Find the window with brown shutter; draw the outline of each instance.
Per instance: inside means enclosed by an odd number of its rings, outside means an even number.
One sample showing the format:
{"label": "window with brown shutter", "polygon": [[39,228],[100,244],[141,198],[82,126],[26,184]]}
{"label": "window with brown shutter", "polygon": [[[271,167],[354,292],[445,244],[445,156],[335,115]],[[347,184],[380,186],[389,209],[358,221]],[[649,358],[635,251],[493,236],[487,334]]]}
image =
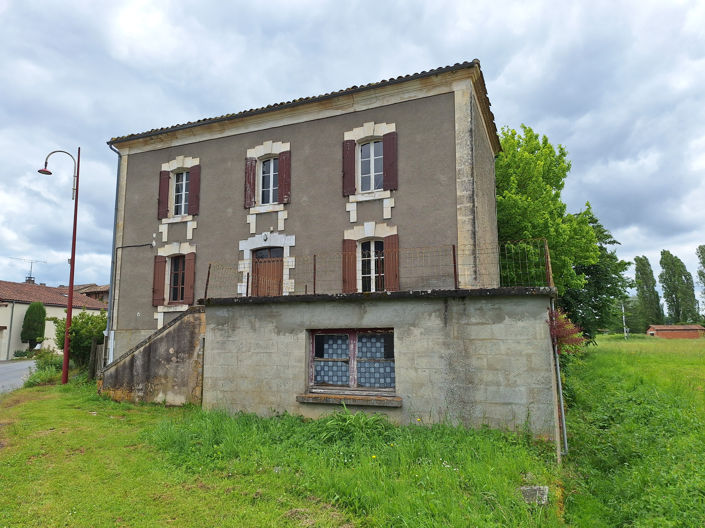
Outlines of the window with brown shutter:
{"label": "window with brown shutter", "polygon": [[345,140],[343,143],[342,160],[343,182],[343,196],[348,196],[356,194],[356,142],[353,140]]}
{"label": "window with brown shutter", "polygon": [[162,256],[154,256],[154,263],[153,286],[153,306],[159,306],[164,304],[164,290],[166,267],[166,257]]}
{"label": "window with brown shutter", "polygon": [[168,218],[169,210],[169,186],[171,173],[168,171],[161,171],[159,179],[158,200],[158,219]]}
{"label": "window with brown shutter", "polygon": [[196,253],[192,252],[184,255],[184,286],[183,303],[189,305],[194,304],[195,294],[195,274],[196,270],[195,267]]}
{"label": "window with brown shutter", "polygon": [[279,203],[285,204],[290,203],[291,191],[291,151],[284,151],[279,154]]}
{"label": "window with brown shutter", "polygon": [[190,179],[188,201],[188,215],[199,215],[200,190],[200,181],[201,169],[200,165],[196,165],[189,168]]}
{"label": "window with brown shutter", "polygon": [[383,165],[383,190],[396,190],[398,187],[398,175],[397,152],[397,132],[390,132],[383,135],[383,150],[384,154]]}
{"label": "window with brown shutter", "polygon": [[246,158],[245,173],[244,208],[250,208],[255,206],[255,201],[257,169],[257,158]]}
{"label": "window with brown shutter", "polygon": [[342,247],[342,271],[343,293],[353,293],[357,291],[357,281],[356,272],[357,258],[356,254],[357,250],[357,242],[354,240],[344,239]]}

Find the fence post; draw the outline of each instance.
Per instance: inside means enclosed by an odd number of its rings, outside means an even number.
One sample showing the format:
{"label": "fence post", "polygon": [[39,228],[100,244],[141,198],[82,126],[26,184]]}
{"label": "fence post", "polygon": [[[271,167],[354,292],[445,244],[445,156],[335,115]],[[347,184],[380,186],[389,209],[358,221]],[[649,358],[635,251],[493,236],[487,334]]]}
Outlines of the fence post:
{"label": "fence post", "polygon": [[204,295],[204,305],[206,301],[208,297],[209,280],[210,280],[211,269],[212,263],[209,263],[206,281]]}
{"label": "fence post", "polygon": [[549,248],[547,241],[547,239],[543,238],[545,255],[546,279],[548,287],[554,287],[551,264]]}
{"label": "fence post", "polygon": [[316,280],[317,268],[316,266],[317,262],[317,258],[315,253],[313,256],[313,293],[315,296],[316,292]]}
{"label": "fence post", "polygon": [[454,279],[454,283],[455,289],[459,289],[458,271],[457,266],[456,250],[456,246],[452,244],[452,255],[453,265]]}

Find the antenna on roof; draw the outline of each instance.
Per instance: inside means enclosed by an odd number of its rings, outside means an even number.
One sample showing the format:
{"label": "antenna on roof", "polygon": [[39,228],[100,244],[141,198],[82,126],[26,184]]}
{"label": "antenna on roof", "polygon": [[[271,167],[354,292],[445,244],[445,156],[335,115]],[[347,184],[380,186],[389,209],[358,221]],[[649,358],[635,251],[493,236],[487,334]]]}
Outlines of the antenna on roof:
{"label": "antenna on roof", "polygon": [[33,263],[46,263],[46,261],[37,260],[29,259],[14,257],[8,257],[15,260],[25,261],[29,263],[30,267],[28,275],[26,277],[25,282],[29,284],[35,284],[35,278],[32,274],[33,268]]}

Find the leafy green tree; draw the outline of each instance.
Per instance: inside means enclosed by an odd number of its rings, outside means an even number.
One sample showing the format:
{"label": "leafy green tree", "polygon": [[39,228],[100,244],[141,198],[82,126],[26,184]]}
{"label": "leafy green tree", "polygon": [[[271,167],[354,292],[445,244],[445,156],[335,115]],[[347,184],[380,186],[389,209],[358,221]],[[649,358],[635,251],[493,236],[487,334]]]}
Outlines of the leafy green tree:
{"label": "leafy green tree", "polygon": [[631,282],[624,274],[630,265],[627,261],[620,260],[614,250],[608,248],[619,243],[599,221],[589,206],[583,213],[593,230],[598,244],[599,255],[596,264],[578,265],[574,267],[576,273],[585,277],[585,285],[581,288],[567,288],[558,302],[570,316],[571,320],[579,326],[589,338],[594,338],[598,329],[613,327],[617,319],[621,324],[621,304],[627,297],[626,289],[631,286]]}
{"label": "leafy green tree", "polygon": [[[98,344],[102,344],[104,337],[103,331],[106,327],[107,323],[107,316],[105,312],[101,310],[100,314],[91,313],[83,309],[81,312],[73,316],[70,329],[70,356],[77,366],[84,366],[88,364],[93,339],[96,339]],[[63,349],[66,324],[66,319],[50,318],[55,324],[55,343],[58,348]]]}
{"label": "leafy green tree", "polygon": [[664,299],[668,308],[668,316],[673,323],[684,322],[693,322],[699,319],[692,275],[687,270],[681,259],[667,251],[662,249],[660,263],[662,270],[658,277],[663,289]]}
{"label": "leafy green tree", "polygon": [[561,296],[568,288],[581,289],[587,280],[579,267],[597,264],[600,254],[594,228],[590,224],[591,215],[584,211],[577,214],[568,214],[560,195],[571,165],[567,158],[567,151],[560,144],[556,150],[546,136],[539,137],[530,127],[522,125],[522,133],[505,127],[501,133],[502,151],[496,159],[497,209],[499,237],[502,241],[539,238],[546,238],[549,245],[554,282]]}
{"label": "leafy green tree", "polygon": [[646,326],[654,324],[663,324],[664,320],[663,310],[660,303],[660,297],[656,289],[656,282],[650,262],[646,256],[638,256],[634,258],[635,268],[635,284],[637,292],[637,303],[638,317],[645,321]]}
{"label": "leafy green tree", "polygon": [[28,344],[29,350],[34,349],[37,343],[43,340],[46,320],[46,310],[44,306],[41,302],[32,302],[28,307],[24,318],[21,333],[21,341]]}

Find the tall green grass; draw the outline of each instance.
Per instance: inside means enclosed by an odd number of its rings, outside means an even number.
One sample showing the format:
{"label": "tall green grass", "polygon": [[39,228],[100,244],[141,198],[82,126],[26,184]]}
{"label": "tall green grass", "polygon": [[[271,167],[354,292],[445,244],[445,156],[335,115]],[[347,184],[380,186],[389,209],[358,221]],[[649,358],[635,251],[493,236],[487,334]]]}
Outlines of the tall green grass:
{"label": "tall green grass", "polygon": [[621,339],[603,336],[586,354],[568,359],[565,367],[566,382],[565,386],[571,447],[567,468],[569,493],[566,502],[566,519],[576,526],[652,526],[656,527],[705,526],[705,400],[703,393],[705,374],[705,340]]}
{"label": "tall green grass", "polygon": [[[389,527],[484,526],[541,527],[561,526],[556,501],[557,468],[550,462],[552,448],[543,444],[534,444],[526,438],[489,429],[473,430],[447,425],[396,427],[383,416],[344,411],[313,421],[289,415],[266,418],[245,414],[230,416],[223,412],[194,410],[178,421],[164,421],[146,434],[147,440],[166,452],[174,465],[195,471],[218,470],[242,478],[254,474],[269,474],[273,479],[282,480],[290,493],[301,496],[315,496],[366,520],[364,525]],[[518,488],[525,484],[547,484],[553,489],[551,506],[530,506],[523,502]]]}

